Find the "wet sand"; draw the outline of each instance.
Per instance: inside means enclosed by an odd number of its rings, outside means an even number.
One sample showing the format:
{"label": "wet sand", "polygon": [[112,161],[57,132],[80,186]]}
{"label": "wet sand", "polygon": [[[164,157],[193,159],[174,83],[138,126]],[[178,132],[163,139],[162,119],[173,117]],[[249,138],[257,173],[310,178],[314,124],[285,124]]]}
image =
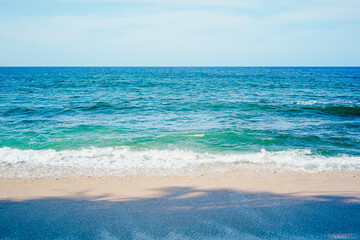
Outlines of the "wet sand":
{"label": "wet sand", "polygon": [[56,179],[38,179],[32,178],[0,179],[0,238],[35,239],[73,238],[78,239],[297,239],[360,239],[360,172],[326,172],[314,173],[283,171],[261,171],[238,170],[229,172],[214,172],[188,176],[139,176],[117,177],[111,176],[99,178],[87,177],[71,177]]}

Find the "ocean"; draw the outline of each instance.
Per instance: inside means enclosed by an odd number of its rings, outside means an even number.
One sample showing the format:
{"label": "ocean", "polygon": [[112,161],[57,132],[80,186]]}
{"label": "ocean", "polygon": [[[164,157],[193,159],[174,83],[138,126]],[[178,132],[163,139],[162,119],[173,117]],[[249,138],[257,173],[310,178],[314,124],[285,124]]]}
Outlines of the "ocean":
{"label": "ocean", "polygon": [[229,170],[240,168],[265,169],[285,169],[314,172],[328,170],[351,171],[360,169],[360,67],[355,67],[0,67],[0,177],[36,177],[91,176],[141,174],[182,174]]}

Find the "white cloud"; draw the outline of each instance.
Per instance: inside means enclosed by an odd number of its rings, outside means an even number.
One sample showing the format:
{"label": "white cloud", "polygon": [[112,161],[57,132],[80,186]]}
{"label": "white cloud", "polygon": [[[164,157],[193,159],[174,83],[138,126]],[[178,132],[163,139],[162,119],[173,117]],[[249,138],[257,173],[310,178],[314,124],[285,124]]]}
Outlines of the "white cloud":
{"label": "white cloud", "polygon": [[228,7],[235,8],[252,9],[256,9],[260,7],[258,0],[251,0],[253,1],[245,0],[57,0],[64,2],[80,2],[89,3],[93,2],[102,3],[138,3],[153,4],[170,6],[187,7],[193,7],[197,6],[206,7]]}
{"label": "white cloud", "polygon": [[288,12],[273,15],[269,20],[275,23],[284,23],[288,24],[295,23],[329,23],[356,20],[360,20],[360,8],[356,8],[344,7],[322,7],[309,9],[305,10]]}
{"label": "white cloud", "polygon": [[[252,15],[246,11],[239,12],[213,8],[190,8],[168,9],[164,11],[150,11],[145,14],[134,11],[126,14],[62,16],[61,15],[37,17],[31,16],[24,17],[0,18],[0,51],[6,56],[11,56],[13,62],[22,61],[31,61],[30,65],[45,63],[45,65],[297,65],[321,65],[321,60],[350,59],[350,52],[353,60],[359,61],[360,50],[356,41],[360,33],[355,31],[354,19],[359,19],[358,8],[349,8],[347,0],[342,6],[338,6],[339,1],[328,0],[332,3],[322,7],[312,7],[307,4],[279,10],[271,11],[269,5],[264,4],[254,12],[260,11]],[[312,28],[315,23],[340,25],[335,28]],[[9,62],[9,58],[0,57],[0,65]],[[229,5],[247,1],[224,1]],[[208,2],[214,6],[221,3],[215,0]],[[185,0],[185,4],[191,5],[191,1]],[[205,4],[205,1],[198,1],[197,4]],[[159,4],[165,1],[156,0]],[[329,56],[339,56],[330,59]],[[277,5],[282,1],[275,1]]]}

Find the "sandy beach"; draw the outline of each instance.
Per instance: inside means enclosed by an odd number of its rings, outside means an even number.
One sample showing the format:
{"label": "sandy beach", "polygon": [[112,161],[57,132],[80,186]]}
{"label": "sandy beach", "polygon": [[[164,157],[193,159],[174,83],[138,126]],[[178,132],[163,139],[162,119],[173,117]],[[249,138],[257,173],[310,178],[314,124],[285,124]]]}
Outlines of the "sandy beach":
{"label": "sandy beach", "polygon": [[38,179],[30,178],[0,179],[0,207],[1,211],[0,226],[0,236],[4,239],[70,238],[97,239],[303,239],[360,239],[360,172],[327,172],[311,173],[296,171],[238,170],[226,172],[212,172],[189,176],[172,175],[166,176],[130,176],[121,178],[112,176],[99,178],[87,177],[71,177],[56,179],[44,178]]}
{"label": "sandy beach", "polygon": [[0,0],[0,240],[249,240],[360,239],[360,0],[314,0],[310,1],[258,0],[49,0]]}

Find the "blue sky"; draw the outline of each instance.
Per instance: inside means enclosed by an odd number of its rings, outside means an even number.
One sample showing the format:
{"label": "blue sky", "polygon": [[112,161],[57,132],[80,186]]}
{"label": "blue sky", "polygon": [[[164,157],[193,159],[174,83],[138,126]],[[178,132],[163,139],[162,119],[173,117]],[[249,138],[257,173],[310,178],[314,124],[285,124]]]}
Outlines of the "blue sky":
{"label": "blue sky", "polygon": [[7,66],[360,66],[360,0],[355,0],[232,0],[16,0],[0,0],[0,66]]}

